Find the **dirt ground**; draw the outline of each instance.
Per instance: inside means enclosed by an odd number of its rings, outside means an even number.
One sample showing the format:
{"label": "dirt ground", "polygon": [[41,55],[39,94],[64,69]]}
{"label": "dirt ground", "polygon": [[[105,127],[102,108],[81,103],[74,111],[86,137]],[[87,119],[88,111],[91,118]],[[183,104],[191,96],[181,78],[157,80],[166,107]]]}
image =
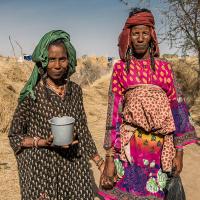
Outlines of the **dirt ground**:
{"label": "dirt ground", "polygon": [[[95,141],[100,154],[104,157],[104,151],[102,147],[104,135],[106,114],[107,106],[107,92],[109,83],[110,75],[104,76],[93,84],[83,89],[84,95],[84,100],[85,108],[88,118],[88,124],[93,137]],[[0,134],[0,200],[19,200],[20,198],[18,179],[18,175],[16,163],[15,158],[12,151],[9,146],[8,140],[6,134]],[[185,149],[184,158],[184,166],[183,171],[181,175],[185,190],[186,194],[187,200],[198,200],[200,199],[198,191],[200,188],[200,172],[199,168],[200,164],[200,146],[196,145],[190,145]],[[94,177],[94,187],[98,187],[99,177],[99,172],[92,162],[91,167],[92,173]],[[200,129],[197,127],[198,136],[200,136]],[[95,200],[99,199],[97,196]]]}

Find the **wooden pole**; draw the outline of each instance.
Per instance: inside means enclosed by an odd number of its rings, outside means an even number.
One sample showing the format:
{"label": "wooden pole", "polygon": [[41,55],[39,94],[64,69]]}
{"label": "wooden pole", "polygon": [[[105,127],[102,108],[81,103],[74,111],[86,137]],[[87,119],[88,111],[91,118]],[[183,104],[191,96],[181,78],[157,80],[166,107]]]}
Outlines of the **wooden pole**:
{"label": "wooden pole", "polygon": [[23,50],[20,44],[16,41],[15,41],[18,46],[19,46],[21,53],[22,59],[23,57]]}
{"label": "wooden pole", "polygon": [[13,52],[15,59],[16,57],[15,50],[11,40],[11,36],[9,36],[9,40],[12,47]]}

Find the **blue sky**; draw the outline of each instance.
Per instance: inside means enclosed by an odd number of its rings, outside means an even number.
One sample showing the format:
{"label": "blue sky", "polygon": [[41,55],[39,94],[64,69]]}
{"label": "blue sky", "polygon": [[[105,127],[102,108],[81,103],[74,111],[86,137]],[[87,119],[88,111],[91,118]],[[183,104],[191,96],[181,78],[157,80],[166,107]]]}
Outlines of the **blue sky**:
{"label": "blue sky", "polygon": [[[17,56],[20,54],[20,49],[15,42],[16,40],[22,47],[24,53],[30,54],[32,53],[40,38],[47,32],[54,29],[62,29],[68,32],[71,36],[71,40],[77,51],[77,55],[80,56],[85,54],[89,55],[106,56],[118,56],[117,42],[118,36],[122,29],[129,12],[128,7],[119,0],[39,0],[0,0],[0,25],[1,29],[0,40],[1,47],[0,52],[1,55],[9,56],[13,55],[11,46],[9,42],[9,35],[11,36]],[[160,0],[152,0],[149,8],[153,11],[157,25],[157,29],[159,29],[159,14]],[[171,53],[174,51],[169,49],[167,44],[163,44],[159,47],[161,48],[161,53]],[[127,0],[130,6],[135,6],[139,5],[137,0]],[[144,7],[149,5],[148,1],[144,1],[140,5]]]}

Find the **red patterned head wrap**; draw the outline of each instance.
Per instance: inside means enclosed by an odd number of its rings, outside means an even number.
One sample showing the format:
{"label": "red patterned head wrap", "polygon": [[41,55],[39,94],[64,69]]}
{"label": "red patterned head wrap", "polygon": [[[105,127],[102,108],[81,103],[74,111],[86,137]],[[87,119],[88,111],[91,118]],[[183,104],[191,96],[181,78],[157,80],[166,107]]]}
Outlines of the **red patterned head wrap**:
{"label": "red patterned head wrap", "polygon": [[157,38],[154,26],[155,25],[154,18],[151,12],[147,12],[143,11],[135,14],[127,19],[127,20],[123,29],[123,30],[119,36],[118,44],[119,48],[119,55],[121,59],[125,61],[126,59],[127,50],[131,47],[131,37],[130,39],[131,28],[132,26],[141,25],[145,25],[150,27],[150,31],[151,37],[153,44],[152,52],[154,57],[159,57],[159,50]]}

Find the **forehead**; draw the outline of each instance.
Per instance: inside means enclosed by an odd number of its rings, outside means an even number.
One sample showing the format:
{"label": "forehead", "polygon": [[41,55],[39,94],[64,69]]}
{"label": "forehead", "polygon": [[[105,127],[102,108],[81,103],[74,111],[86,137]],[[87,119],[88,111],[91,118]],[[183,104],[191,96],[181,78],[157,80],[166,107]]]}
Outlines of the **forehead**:
{"label": "forehead", "polygon": [[48,49],[48,54],[50,55],[63,54],[67,54],[67,52],[65,46],[61,44],[57,45],[50,45]]}
{"label": "forehead", "polygon": [[134,26],[130,29],[133,31],[150,31],[150,27],[145,25],[137,25],[135,26]]}

